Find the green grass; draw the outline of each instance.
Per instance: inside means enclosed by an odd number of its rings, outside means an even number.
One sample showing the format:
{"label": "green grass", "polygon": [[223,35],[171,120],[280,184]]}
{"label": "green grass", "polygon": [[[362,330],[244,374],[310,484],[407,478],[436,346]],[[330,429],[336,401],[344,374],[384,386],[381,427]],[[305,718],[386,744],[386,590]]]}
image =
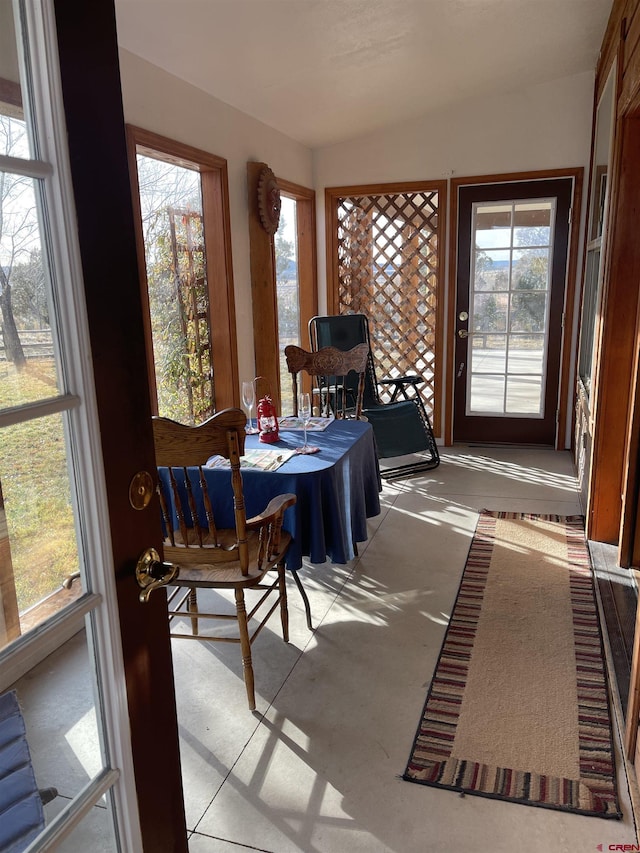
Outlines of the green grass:
{"label": "green grass", "polygon": [[[1,429],[0,434],[0,480],[8,525],[11,560],[20,613],[24,611],[60,587],[62,579],[77,570],[78,561],[67,471],[62,415],[52,415]],[[17,372],[11,364],[0,362],[0,409],[54,396],[57,392],[52,360],[31,360],[23,371]],[[2,566],[2,576],[8,570]]]}

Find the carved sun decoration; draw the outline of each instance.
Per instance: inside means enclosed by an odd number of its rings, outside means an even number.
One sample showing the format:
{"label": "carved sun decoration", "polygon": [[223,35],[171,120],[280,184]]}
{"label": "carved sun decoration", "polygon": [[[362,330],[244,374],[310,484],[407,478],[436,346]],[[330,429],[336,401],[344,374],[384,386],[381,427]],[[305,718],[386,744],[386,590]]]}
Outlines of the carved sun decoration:
{"label": "carved sun decoration", "polygon": [[278,229],[281,206],[280,190],[275,176],[271,169],[265,167],[260,174],[258,182],[258,207],[261,223],[268,234],[274,235]]}

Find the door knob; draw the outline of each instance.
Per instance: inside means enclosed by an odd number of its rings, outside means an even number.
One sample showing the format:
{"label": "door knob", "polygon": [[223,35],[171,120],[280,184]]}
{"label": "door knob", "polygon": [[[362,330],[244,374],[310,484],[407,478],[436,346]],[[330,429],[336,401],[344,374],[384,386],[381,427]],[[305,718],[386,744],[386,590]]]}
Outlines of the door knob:
{"label": "door knob", "polygon": [[153,548],[149,548],[139,557],[136,567],[136,580],[141,590],[139,597],[140,603],[147,603],[150,595],[154,590],[170,584],[179,575],[179,567],[171,563],[162,562],[157,551]]}
{"label": "door knob", "polygon": [[458,333],[459,338],[464,339],[468,338],[469,334],[469,332],[465,329],[460,329],[459,328]]}

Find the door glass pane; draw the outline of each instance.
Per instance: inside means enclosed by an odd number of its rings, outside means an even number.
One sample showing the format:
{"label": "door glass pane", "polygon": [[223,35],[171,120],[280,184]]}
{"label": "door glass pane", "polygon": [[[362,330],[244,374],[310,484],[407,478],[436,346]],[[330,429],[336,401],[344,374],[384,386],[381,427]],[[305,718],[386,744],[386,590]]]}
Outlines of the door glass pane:
{"label": "door glass pane", "polygon": [[475,220],[475,246],[481,249],[489,249],[499,247],[509,247],[511,243],[511,224],[512,210],[511,205],[504,206],[492,205],[486,207],[478,205]]}
{"label": "door glass pane", "polygon": [[5,137],[0,144],[0,152],[12,157],[29,158],[33,153],[30,149],[26,126],[23,117],[23,99],[12,2],[8,0],[0,0],[0,115],[2,119],[2,127],[0,131]]}
{"label": "door glass pane", "polygon": [[550,262],[553,238],[552,232],[555,216],[555,200],[544,199],[530,202],[484,203],[475,205],[473,211],[473,231],[475,242],[472,253],[474,268],[470,297],[469,340],[469,392],[467,396],[467,414],[542,417],[545,382],[545,354],[547,344],[550,283]]}
{"label": "door glass pane", "polygon": [[510,332],[544,332],[546,321],[546,293],[521,293],[512,293],[511,298],[510,321]]}
{"label": "door glass pane", "polygon": [[473,332],[505,332],[507,328],[507,320],[509,303],[507,294],[495,294],[475,293],[473,300]]}
{"label": "door glass pane", "polygon": [[5,507],[0,507],[0,648],[43,622],[79,596],[82,590],[82,582],[77,576],[79,571],[78,554],[71,499],[71,488],[62,415],[57,414],[2,428],[0,446],[0,492]]}
{"label": "door glass pane", "polygon": [[[36,201],[37,182],[30,178],[14,174],[0,172],[0,409],[57,396],[60,391],[58,370],[55,362],[51,327],[48,277],[41,248],[39,219]],[[0,154],[6,153],[7,141],[6,119],[0,115]]]}
{"label": "door glass pane", "polygon": [[506,409],[509,413],[533,415],[539,414],[540,409],[542,385],[540,376],[507,376]]}
{"label": "door glass pane", "polygon": [[477,335],[473,336],[471,352],[471,369],[473,374],[484,374],[493,373],[501,375],[505,373],[506,367],[507,341],[506,335]]}
{"label": "door glass pane", "polygon": [[137,159],[139,188],[144,237],[147,281],[158,409],[158,414],[188,424],[202,423],[215,409],[209,321],[209,305],[205,258],[200,172],[139,153]]}
{"label": "door glass pane", "polygon": [[[8,689],[15,691],[24,722],[29,755],[37,789],[42,791],[45,827],[106,767],[94,703],[94,681],[85,631],[81,631]],[[114,851],[118,849],[115,842],[112,812],[108,797],[102,797],[58,849],[75,853],[79,851]]]}
{"label": "door glass pane", "polygon": [[275,250],[280,374],[281,402],[281,414],[293,413],[293,397],[291,377],[287,369],[284,350],[290,344],[301,346],[300,333],[298,257],[296,203],[294,199],[284,196],[281,200],[281,212],[278,230],[275,236]]}
{"label": "door glass pane", "polygon": [[549,247],[543,248],[519,249],[513,251],[513,289],[518,290],[548,290],[549,268]]}
{"label": "door glass pane", "polygon": [[542,375],[543,371],[544,345],[544,336],[531,334],[523,335],[511,334],[509,338],[509,374]]}
{"label": "door glass pane", "polygon": [[514,246],[548,246],[550,242],[551,216],[551,203],[543,204],[539,202],[519,203],[514,206]]}
{"label": "door glass pane", "polygon": [[509,250],[475,250],[475,266],[474,285],[476,291],[504,291],[509,289],[509,275],[511,254]]}
{"label": "door glass pane", "polygon": [[505,380],[504,376],[488,376],[481,374],[474,374],[470,392],[467,396],[470,401],[470,411],[475,414],[482,413],[499,414],[504,411],[504,400]]}

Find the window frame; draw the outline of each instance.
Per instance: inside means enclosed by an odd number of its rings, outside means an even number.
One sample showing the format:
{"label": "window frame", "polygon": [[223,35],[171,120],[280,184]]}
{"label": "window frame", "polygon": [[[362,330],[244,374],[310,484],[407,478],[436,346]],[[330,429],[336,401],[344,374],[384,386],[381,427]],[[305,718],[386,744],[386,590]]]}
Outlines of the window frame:
{"label": "window frame", "polygon": [[135,224],[137,252],[147,358],[147,367],[153,414],[157,415],[157,395],[144,242],[136,157],[140,153],[171,163],[198,171],[201,179],[207,286],[209,298],[209,322],[211,337],[216,411],[239,404],[239,379],[231,241],[227,160],[223,158],[128,123],[126,130]]}

